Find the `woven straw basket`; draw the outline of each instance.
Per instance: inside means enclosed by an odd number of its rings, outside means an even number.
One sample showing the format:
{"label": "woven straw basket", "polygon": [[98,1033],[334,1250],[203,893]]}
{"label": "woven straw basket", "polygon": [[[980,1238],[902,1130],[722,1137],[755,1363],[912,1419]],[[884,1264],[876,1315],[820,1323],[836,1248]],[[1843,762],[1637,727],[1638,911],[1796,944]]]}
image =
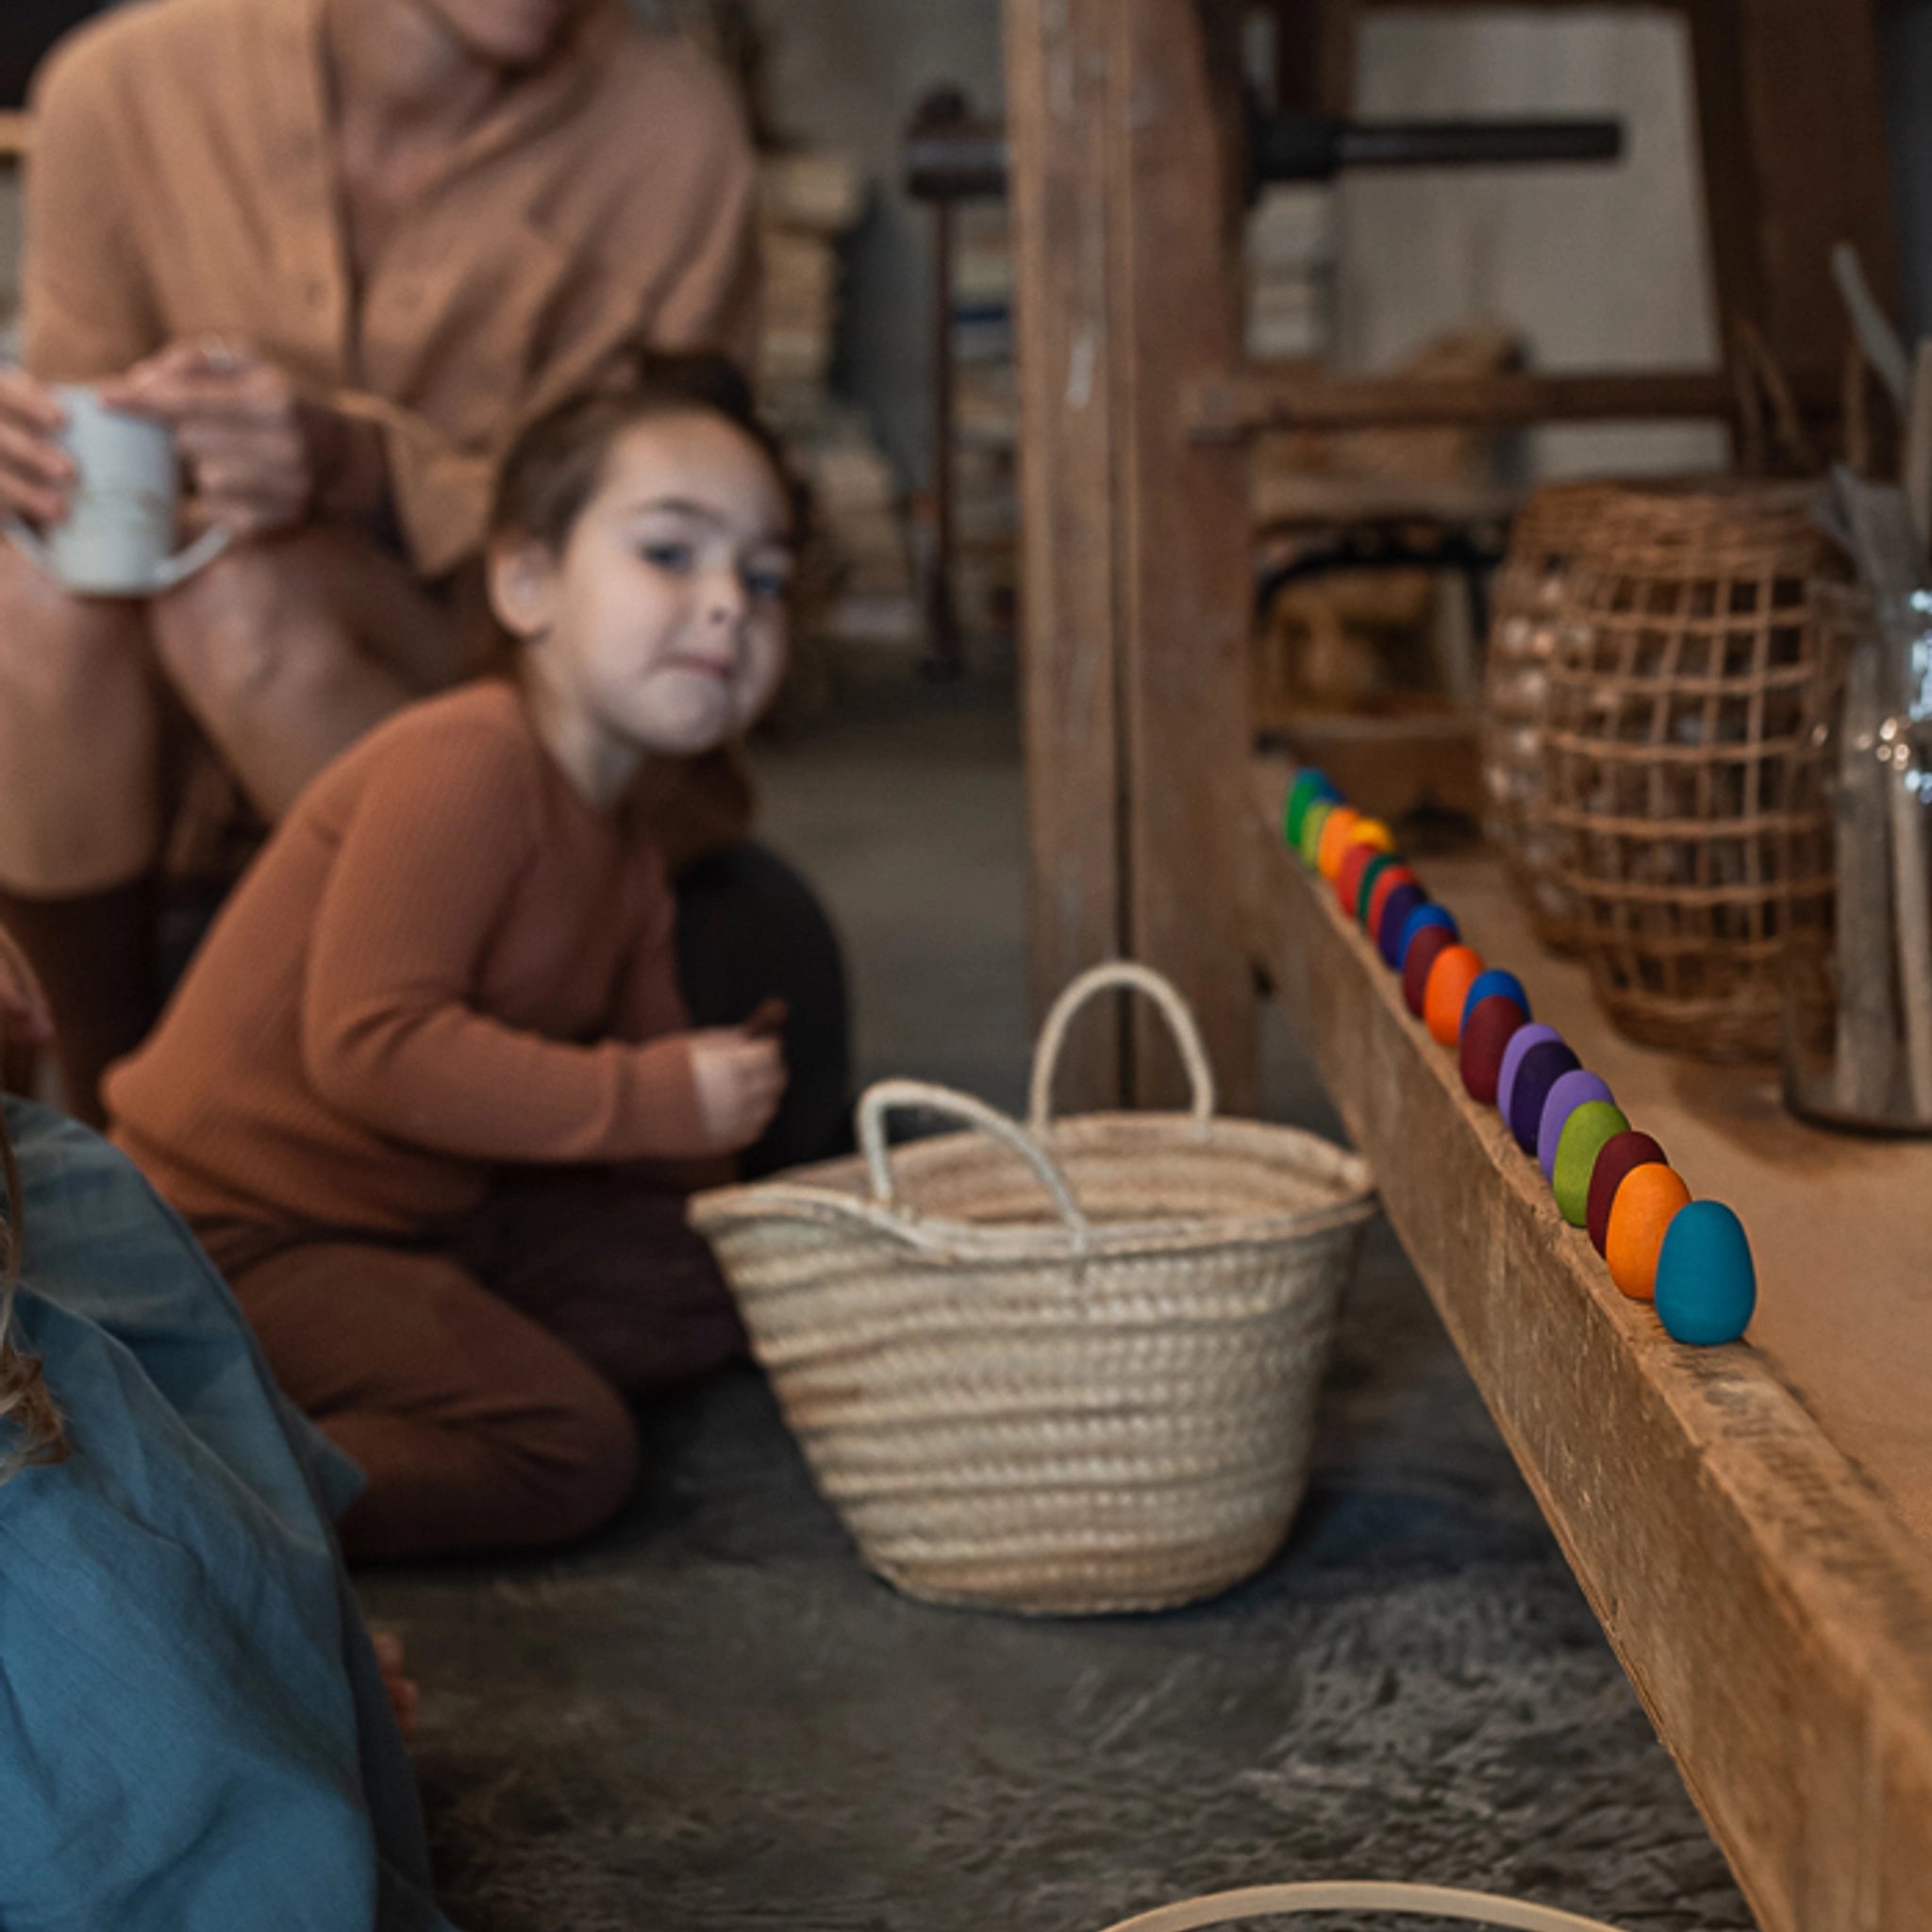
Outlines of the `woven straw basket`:
{"label": "woven straw basket", "polygon": [[[1027,1128],[970,1097],[913,1081],[880,1082],[860,1100],[861,1157],[696,1198],[691,1219],[714,1245],[792,1431],[869,1565],[908,1594],[935,1601],[1059,1614],[1158,1608],[1212,1594],[1256,1571],[1281,1543],[1306,1483],[1317,1404],[1337,1307],[1374,1201],[1366,1164],[1316,1137],[1285,1127],[1215,1118],[1213,1083],[1190,1013],[1165,980],[1120,962],[1093,970],[1069,987],[1048,1018],[1036,1053]],[[1068,1023],[1094,993],[1127,986],[1156,999],[1175,1030],[1192,1086],[1192,1112],[1049,1119],[1052,1080]],[[908,1106],[946,1112],[974,1128],[886,1153],[885,1117]]]}

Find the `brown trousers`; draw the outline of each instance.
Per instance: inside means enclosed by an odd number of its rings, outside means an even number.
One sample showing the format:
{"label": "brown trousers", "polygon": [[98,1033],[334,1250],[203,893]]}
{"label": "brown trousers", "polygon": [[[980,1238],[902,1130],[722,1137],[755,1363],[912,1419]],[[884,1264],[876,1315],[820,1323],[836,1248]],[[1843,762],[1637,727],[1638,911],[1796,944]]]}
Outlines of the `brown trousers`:
{"label": "brown trousers", "polygon": [[484,1206],[448,1241],[414,1242],[225,1222],[196,1228],[252,1324],[282,1389],[364,1472],[368,1486],[340,1524],[346,1554],[360,1560],[520,1548],[565,1541],[597,1527],[623,1506],[636,1483],[641,1451],[627,1400],[705,1374],[743,1351],[744,1334],[709,1249],[685,1222],[683,1197],[605,1169],[524,1173],[499,1182]]}

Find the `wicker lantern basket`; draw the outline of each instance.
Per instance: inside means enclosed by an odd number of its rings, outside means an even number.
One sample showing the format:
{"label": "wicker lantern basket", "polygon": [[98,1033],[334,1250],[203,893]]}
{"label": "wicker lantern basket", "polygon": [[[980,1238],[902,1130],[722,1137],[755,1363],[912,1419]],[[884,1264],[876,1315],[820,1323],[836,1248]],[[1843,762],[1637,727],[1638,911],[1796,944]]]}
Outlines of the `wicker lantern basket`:
{"label": "wicker lantern basket", "polygon": [[1831,830],[1823,791],[1823,738],[1835,687],[1834,657],[1814,611],[1814,584],[1831,566],[1803,488],[1745,485],[1622,490],[1605,508],[1589,548],[1571,571],[1558,612],[1543,732],[1544,815],[1554,839],[1557,879],[1577,911],[1577,941],[1600,999],[1620,1028],[1642,1041],[1721,1060],[1774,1058],[1779,1042],[1782,955],[1795,920],[1814,919],[1832,891]]}
{"label": "wicker lantern basket", "polygon": [[1585,482],[1547,485],[1527,498],[1512,528],[1508,550],[1494,577],[1484,683],[1481,746],[1486,833],[1504,859],[1509,880],[1541,942],[1558,953],[1573,953],[1578,944],[1577,909],[1557,873],[1554,837],[1543,812],[1542,734],[1557,619],[1573,564],[1588,546],[1619,491],[1616,484]]}

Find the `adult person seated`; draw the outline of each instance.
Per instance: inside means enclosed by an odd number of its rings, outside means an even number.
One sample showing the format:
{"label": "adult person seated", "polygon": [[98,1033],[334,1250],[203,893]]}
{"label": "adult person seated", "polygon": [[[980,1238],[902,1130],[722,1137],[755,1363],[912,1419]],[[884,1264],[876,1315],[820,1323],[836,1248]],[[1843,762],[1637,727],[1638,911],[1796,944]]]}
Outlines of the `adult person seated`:
{"label": "adult person seated", "polygon": [[[0,507],[43,522],[61,516],[73,481],[48,382],[80,381],[173,425],[197,511],[236,534],[230,549],[177,589],[139,603],[75,597],[0,545],[0,906],[53,994],[69,1106],[98,1122],[98,1074],[142,1037],[154,1012],[157,875],[167,823],[169,718],[185,708],[262,816],[274,821],[325,762],[410,697],[452,683],[466,668],[448,590],[478,550],[491,469],[515,428],[636,343],[748,350],[753,317],[755,161],[728,88],[691,49],[635,30],[619,0],[153,0],[90,22],[55,51],[37,84],[24,268],[25,368],[0,373]],[[836,946],[808,892],[770,855],[750,847],[686,880],[687,952],[723,925],[741,958],[748,916],[781,969],[756,983],[787,998],[799,1037],[788,1109],[750,1170],[816,1153],[843,1119],[844,1011]],[[696,964],[688,981],[694,1020],[724,1024],[732,976]]]}
{"label": "adult person seated", "polygon": [[[80,1124],[25,1102],[6,1101],[0,1123],[0,1924],[25,1932],[176,1932],[183,1927],[300,1925],[321,1932],[451,1932],[433,1899],[422,1818],[397,1721],[413,1700],[395,1658],[365,1632],[328,1524],[358,1490],[357,1472],[281,1398],[228,1291],[181,1224],[120,1155]],[[0,930],[0,1029],[46,1030],[45,1003]]]}

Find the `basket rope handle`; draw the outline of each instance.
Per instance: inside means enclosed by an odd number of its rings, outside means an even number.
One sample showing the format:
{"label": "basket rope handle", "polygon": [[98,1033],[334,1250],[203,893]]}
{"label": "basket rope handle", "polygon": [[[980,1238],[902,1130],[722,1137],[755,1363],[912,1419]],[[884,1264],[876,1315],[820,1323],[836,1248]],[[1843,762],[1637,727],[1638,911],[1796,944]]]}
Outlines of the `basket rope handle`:
{"label": "basket rope handle", "polygon": [[1028,1126],[1037,1134],[1051,1124],[1053,1091],[1067,1029],[1078,1010],[1099,992],[1123,989],[1141,991],[1154,1001],[1167,1021],[1179,1050],[1191,1089],[1191,1112],[1195,1120],[1208,1123],[1216,1115],[1217,1098],[1214,1078],[1192,1014],[1177,991],[1165,977],[1138,962],[1124,959],[1105,962],[1084,972],[1065,988],[1047,1015],[1036,1050],[1029,1090]]}
{"label": "basket rope handle", "polygon": [[913,1079],[897,1078],[876,1081],[862,1094],[858,1110],[858,1136],[871,1178],[875,1204],[899,1213],[884,1131],[885,1116],[896,1108],[923,1108],[967,1122],[1001,1142],[1025,1161],[1050,1195],[1075,1241],[1085,1241],[1090,1226],[1062,1172],[1050,1155],[1018,1122],[972,1096],[951,1089]]}
{"label": "basket rope handle", "polygon": [[1357,1881],[1329,1881],[1255,1887],[1208,1895],[1158,1907],[1117,1924],[1108,1932],[1191,1932],[1264,1916],[1286,1916],[1347,1909],[1455,1919],[1521,1932],[1617,1932],[1614,1927],[1553,1908],[1482,1893],[1417,1885]]}

